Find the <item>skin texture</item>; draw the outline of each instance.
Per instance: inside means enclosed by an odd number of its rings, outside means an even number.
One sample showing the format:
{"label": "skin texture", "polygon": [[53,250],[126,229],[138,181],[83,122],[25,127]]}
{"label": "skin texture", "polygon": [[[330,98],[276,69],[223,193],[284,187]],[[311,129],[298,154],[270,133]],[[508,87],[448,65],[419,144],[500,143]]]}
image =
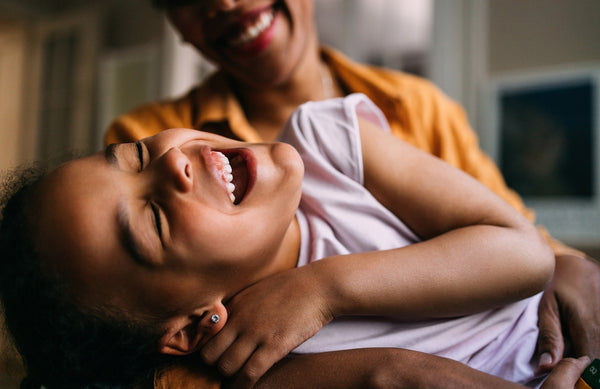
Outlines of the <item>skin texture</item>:
{"label": "skin texture", "polygon": [[[583,258],[575,256],[564,255],[556,257],[556,268],[554,278],[542,297],[539,310],[539,319],[540,337],[538,341],[538,354],[542,355],[539,371],[549,371],[563,355],[572,356],[591,356],[596,358],[600,356],[600,332],[597,327],[600,322],[600,310],[596,309],[600,290],[600,274],[598,270],[598,262],[590,258]],[[571,347],[566,348],[563,332],[570,335],[567,339]]]}
{"label": "skin texture", "polygon": [[[376,388],[399,389],[409,388],[450,389],[457,388],[466,389],[470,388],[477,389],[481,388],[510,389],[523,388],[523,386],[505,381],[483,373],[451,360],[406,350],[392,349],[365,349],[321,354],[312,358],[305,356],[296,357],[280,362],[254,387],[259,388],[267,388],[281,386],[288,388],[302,388],[307,387],[329,389]],[[578,359],[569,358],[560,362],[555,370],[543,384],[541,389],[559,389],[572,388],[583,371],[590,361],[586,356]],[[287,369],[292,364],[296,364],[311,372],[310,383],[306,386],[294,384],[303,380],[297,369]]]}
{"label": "skin texture", "polygon": [[[478,389],[482,388],[509,389],[524,388],[520,385],[505,381],[470,368],[460,363],[447,359],[402,349],[373,349],[348,350],[290,357],[279,362],[266,373],[254,387],[259,389],[278,388],[350,389],[381,388],[398,389],[402,388],[415,389],[423,388],[436,389]],[[228,388],[233,387],[229,381],[221,384],[217,374],[197,368],[201,361],[191,360],[186,364],[179,365],[167,374],[159,375],[155,383],[155,389],[165,389],[198,387],[209,389]],[[578,359],[567,358],[561,361],[554,371],[544,383],[541,389],[558,389],[573,388],[578,378],[590,361],[586,356]]]}

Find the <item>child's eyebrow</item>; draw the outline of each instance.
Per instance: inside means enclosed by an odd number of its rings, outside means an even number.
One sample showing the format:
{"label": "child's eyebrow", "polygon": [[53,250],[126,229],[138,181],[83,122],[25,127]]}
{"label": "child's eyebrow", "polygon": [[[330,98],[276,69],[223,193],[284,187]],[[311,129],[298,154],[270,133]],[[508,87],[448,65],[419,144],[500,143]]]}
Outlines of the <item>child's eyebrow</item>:
{"label": "child's eyebrow", "polygon": [[118,160],[116,154],[116,150],[119,144],[115,143],[111,143],[113,144],[108,145],[105,150],[104,156],[107,162],[112,165],[116,165],[118,164]]}
{"label": "child's eyebrow", "polygon": [[117,210],[117,218],[119,229],[119,235],[126,249],[133,258],[135,262],[144,266],[149,266],[150,262],[144,256],[142,253],[141,246],[132,231],[130,222],[129,221],[129,213],[125,201],[120,201]]}

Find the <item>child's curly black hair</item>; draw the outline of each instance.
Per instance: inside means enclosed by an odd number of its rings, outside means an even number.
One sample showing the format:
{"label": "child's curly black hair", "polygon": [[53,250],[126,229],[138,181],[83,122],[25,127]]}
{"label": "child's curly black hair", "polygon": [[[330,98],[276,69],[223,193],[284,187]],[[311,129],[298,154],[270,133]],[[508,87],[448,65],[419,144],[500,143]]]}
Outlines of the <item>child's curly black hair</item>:
{"label": "child's curly black hair", "polygon": [[46,171],[37,165],[17,169],[7,174],[3,181],[0,205],[0,298],[4,307],[6,324],[24,361],[30,382],[41,382],[47,389],[62,388],[110,388],[128,387],[137,382],[150,379],[155,369],[171,361],[157,352],[161,326],[160,319],[134,320],[127,313],[106,307],[84,308],[79,306],[67,287],[58,276],[47,270],[32,238],[36,219],[36,203],[40,201],[38,190]]}

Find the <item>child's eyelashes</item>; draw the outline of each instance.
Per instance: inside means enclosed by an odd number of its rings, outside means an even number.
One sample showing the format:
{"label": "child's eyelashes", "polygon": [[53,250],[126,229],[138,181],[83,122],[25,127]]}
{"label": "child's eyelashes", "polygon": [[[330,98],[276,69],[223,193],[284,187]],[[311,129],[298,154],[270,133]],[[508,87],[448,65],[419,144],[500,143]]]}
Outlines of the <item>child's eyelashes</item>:
{"label": "child's eyelashes", "polygon": [[151,202],[150,204],[153,214],[154,218],[154,222],[155,228],[162,245],[164,246],[162,232],[162,226],[161,222],[160,211],[156,204]]}
{"label": "child's eyelashes", "polygon": [[144,168],[144,153],[143,146],[142,142],[138,140],[139,141],[135,142],[136,147],[138,155],[139,163],[139,171],[141,172]]}

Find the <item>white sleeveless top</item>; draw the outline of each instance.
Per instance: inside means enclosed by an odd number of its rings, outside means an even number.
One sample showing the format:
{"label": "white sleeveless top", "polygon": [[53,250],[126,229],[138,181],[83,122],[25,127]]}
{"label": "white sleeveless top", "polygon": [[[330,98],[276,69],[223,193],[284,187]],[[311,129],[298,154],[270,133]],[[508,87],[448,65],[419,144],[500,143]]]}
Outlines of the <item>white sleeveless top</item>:
{"label": "white sleeveless top", "polygon": [[[305,164],[302,199],[297,214],[301,231],[301,246],[298,267],[328,256],[396,248],[418,242],[419,238],[400,220],[372,196],[363,186],[363,168],[360,136],[357,121],[358,116],[374,122],[389,132],[389,128],[382,112],[363,94],[354,94],[347,97],[302,105],[292,116],[284,128],[278,140],[291,144],[298,150]],[[293,352],[308,353],[371,347],[395,347],[415,350],[454,359],[480,370],[506,379],[535,387],[541,381],[535,378],[535,363],[532,359],[535,349],[538,332],[537,323],[537,311],[540,295],[501,308],[451,319],[409,321],[391,317],[351,316],[335,319]]]}

